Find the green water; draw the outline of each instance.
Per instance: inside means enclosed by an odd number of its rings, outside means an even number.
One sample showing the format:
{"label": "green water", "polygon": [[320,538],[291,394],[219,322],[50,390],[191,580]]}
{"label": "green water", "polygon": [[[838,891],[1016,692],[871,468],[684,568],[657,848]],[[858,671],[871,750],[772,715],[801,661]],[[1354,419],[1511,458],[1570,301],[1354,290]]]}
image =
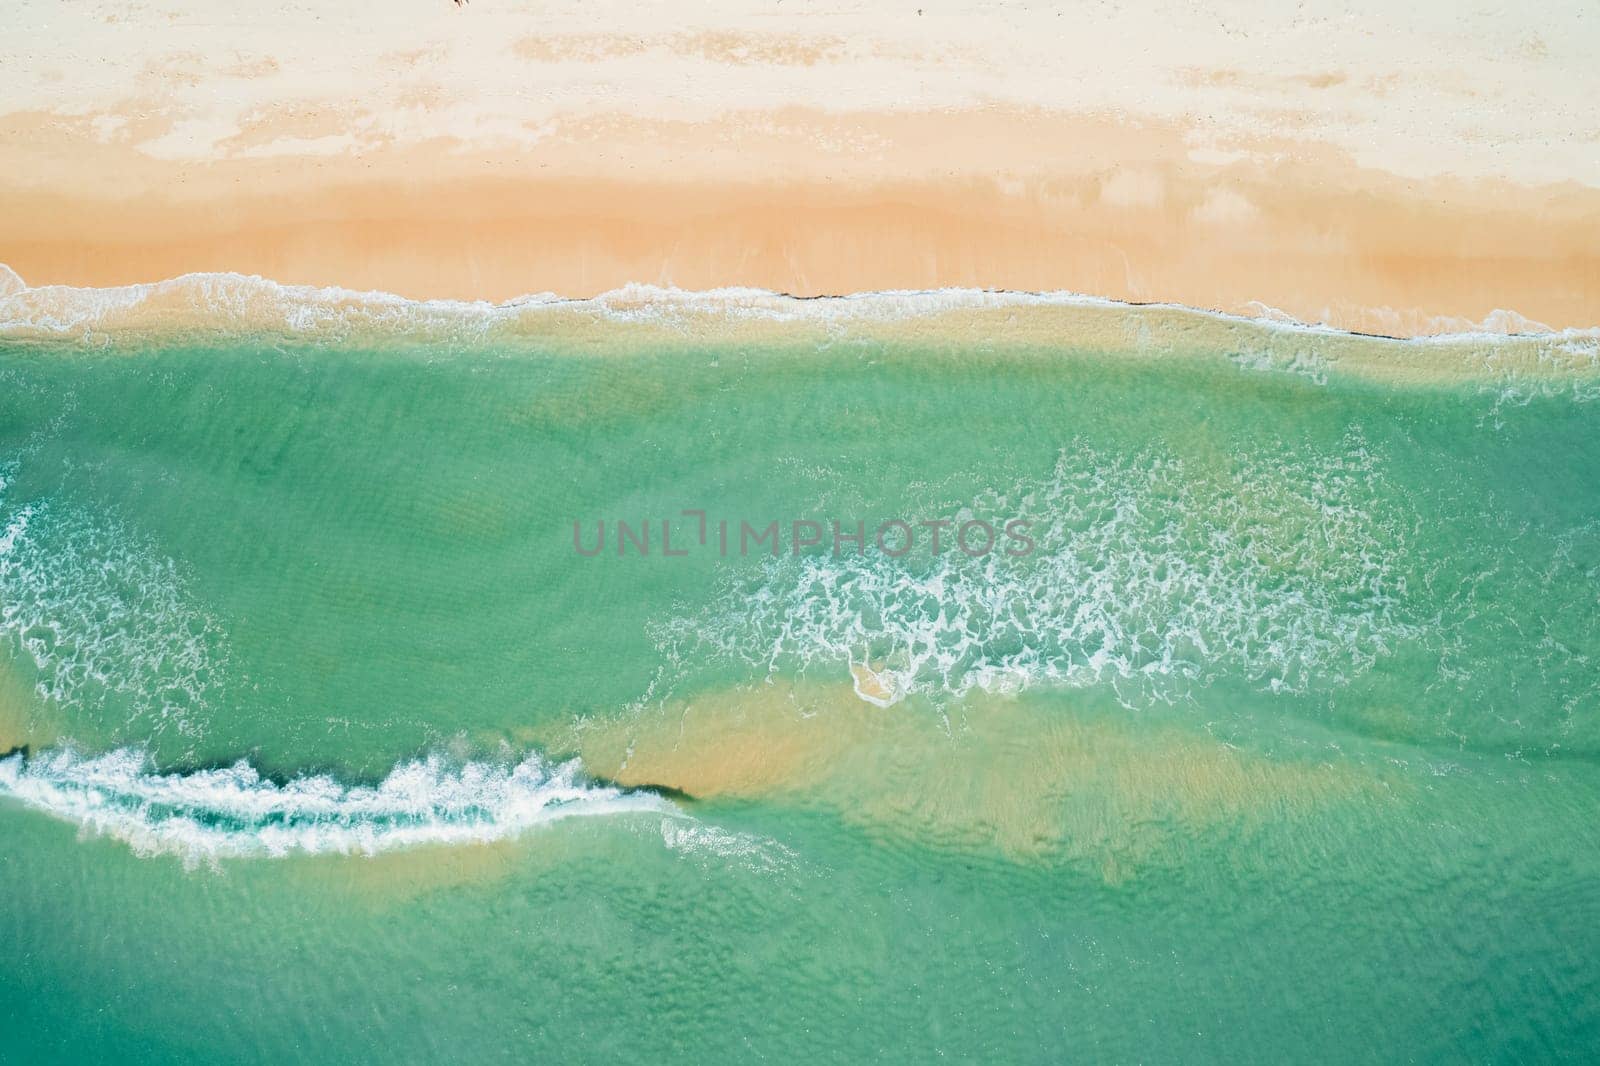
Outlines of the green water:
{"label": "green water", "polygon": [[[1112,352],[937,353],[874,344],[765,350],[729,345],[623,355],[513,347],[291,346],[263,341],[111,352],[15,343],[0,353],[0,747],[29,746],[0,767],[0,1058],[9,1061],[720,1061],[817,1055],[849,1061],[1588,1061],[1600,1050],[1600,490],[1600,406],[1557,391],[1516,402],[1475,383],[1408,388],[1240,369],[1221,352],[1155,362]],[[1024,518],[1037,543],[1027,556],[875,552],[789,551],[792,521],[879,522]],[[783,528],[781,556],[717,551],[716,521]],[[616,553],[616,520],[654,523],[650,554]],[[882,678],[875,705],[852,692],[852,663]],[[685,556],[662,556],[661,520]],[[685,508],[708,513],[706,546]]]}

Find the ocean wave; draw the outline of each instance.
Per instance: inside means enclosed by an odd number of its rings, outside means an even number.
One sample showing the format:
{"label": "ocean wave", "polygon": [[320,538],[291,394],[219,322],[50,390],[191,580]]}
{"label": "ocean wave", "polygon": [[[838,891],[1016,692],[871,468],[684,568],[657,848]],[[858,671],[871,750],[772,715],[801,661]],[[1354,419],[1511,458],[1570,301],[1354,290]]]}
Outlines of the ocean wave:
{"label": "ocean wave", "polygon": [[[19,752],[0,760],[0,794],[79,826],[84,833],[115,837],[142,855],[176,855],[190,865],[223,859],[328,854],[375,854],[421,845],[448,845],[499,841],[565,818],[641,812],[675,813],[672,804],[653,792],[628,790],[586,780],[577,759],[554,764],[532,754],[513,764],[476,761],[452,763],[437,755],[398,764],[377,785],[349,785],[327,775],[303,776],[276,784],[247,762],[188,773],[155,773],[144,752],[128,747],[92,757],[64,748],[27,756]],[[669,846],[694,847],[700,838],[690,829],[662,830]],[[714,843],[733,841],[746,851],[755,846],[724,832],[709,839]]]}
{"label": "ocean wave", "polygon": [[969,556],[950,549],[934,558],[892,558],[870,546],[861,554],[765,557],[758,572],[726,578],[708,606],[670,615],[650,628],[667,664],[669,686],[705,664],[737,664],[769,675],[818,667],[852,673],[860,697],[885,707],[916,693],[957,698],[974,689],[1011,692],[1036,685],[1110,685],[1122,699],[1176,699],[1227,676],[1274,693],[1343,685],[1424,629],[1407,595],[1408,559],[1417,521],[1386,487],[1382,469],[1357,436],[1340,451],[1292,461],[1273,455],[1241,456],[1216,470],[1157,451],[1127,457],[1080,446],[1062,453],[1051,477],[984,496],[948,518],[956,524],[977,516],[1012,514],[1032,520],[1037,549],[1027,557]]}
{"label": "ocean wave", "polygon": [[0,339],[58,339],[107,343],[122,335],[273,335],[340,340],[358,336],[424,339],[505,339],[545,333],[563,321],[645,325],[692,331],[737,324],[815,325],[823,328],[914,321],[954,312],[1018,312],[1033,309],[1075,310],[1133,318],[1123,332],[1157,322],[1177,322],[1180,330],[1207,323],[1265,337],[1286,335],[1407,345],[1516,346],[1547,357],[1600,339],[1600,327],[1555,330],[1510,311],[1496,310],[1480,322],[1449,318],[1418,319],[1393,311],[1394,335],[1358,333],[1303,321],[1263,304],[1252,304],[1247,315],[1166,303],[1131,303],[1073,292],[978,289],[888,290],[805,298],[746,286],[692,292],[668,286],[632,284],[590,298],[565,298],[546,291],[505,301],[410,299],[389,292],[279,283],[259,276],[224,272],[193,273],[162,281],[99,288],[56,285],[29,287],[14,272],[0,263]]}

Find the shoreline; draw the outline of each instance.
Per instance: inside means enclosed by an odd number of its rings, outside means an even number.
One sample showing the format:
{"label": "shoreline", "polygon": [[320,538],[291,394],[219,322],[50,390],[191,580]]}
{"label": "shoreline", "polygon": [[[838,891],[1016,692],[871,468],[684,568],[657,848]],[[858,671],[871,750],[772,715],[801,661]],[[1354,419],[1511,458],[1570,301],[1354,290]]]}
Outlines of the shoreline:
{"label": "shoreline", "polygon": [[1506,312],[1470,331],[1407,337],[1356,332],[1321,323],[1298,322],[1279,311],[1252,316],[1169,303],[1132,303],[1077,293],[966,289],[880,291],[834,296],[796,296],[749,287],[697,291],[633,284],[592,298],[534,294],[507,301],[415,300],[388,292],[291,285],[235,273],[196,273],[157,282],[102,288],[24,285],[24,278],[0,265],[0,343],[110,348],[262,338],[316,344],[400,343],[534,345],[554,351],[601,354],[690,346],[904,344],[939,352],[1118,352],[1153,358],[1201,354],[1229,358],[1244,369],[1285,371],[1320,379],[1333,372],[1348,372],[1394,384],[1485,382],[1509,385],[1600,380],[1600,327],[1553,330]]}
{"label": "shoreline", "polygon": [[[18,307],[78,304],[82,318],[0,319],[0,335],[39,340],[45,332],[66,338],[78,327],[96,328],[95,313],[113,315],[182,289],[221,296],[223,288],[274,290],[283,299],[311,305],[399,308],[491,318],[538,310],[587,311],[623,322],[638,321],[658,309],[797,323],[825,320],[904,320],[962,311],[1040,308],[1086,308],[1190,314],[1225,323],[1294,333],[1407,344],[1600,338],[1600,325],[1555,327],[1531,320],[1513,310],[1495,309],[1481,323],[1463,323],[1461,329],[1419,334],[1389,333],[1340,327],[1325,321],[1302,320],[1255,300],[1256,314],[1161,300],[1125,300],[1085,292],[962,286],[805,293],[735,285],[701,289],[632,282],[591,295],[567,295],[549,291],[523,293],[503,300],[444,297],[414,297],[386,290],[292,283],[238,271],[192,271],[164,278],[101,286],[54,283],[30,285],[6,263],[0,261],[0,301],[14,300]],[[207,311],[194,308],[198,320]],[[236,310],[218,306],[219,314]]]}
{"label": "shoreline", "polygon": [[[907,178],[890,168],[876,177],[711,179],[699,187],[661,177],[622,182],[580,176],[489,178],[453,160],[425,163],[406,153],[336,160],[336,168],[385,174],[414,167],[419,178],[305,186],[286,177],[283,165],[226,160],[133,182],[124,196],[65,183],[61,190],[5,187],[0,217],[0,258],[32,285],[110,288],[196,274],[255,275],[294,285],[392,293],[408,298],[507,302],[538,291],[592,299],[637,283],[694,292],[740,286],[810,298],[862,293],[964,289],[1086,294],[1125,304],[1178,305],[1249,317],[1268,312],[1353,333],[1412,338],[1534,322],[1557,330],[1600,326],[1600,190],[1579,186],[1531,188],[1443,181],[1408,185],[1391,175],[1364,175],[1338,163],[1277,168],[1195,167],[1162,148],[1153,162],[1102,160],[1022,178]],[[72,152],[85,167],[120,169],[126,157]],[[545,164],[516,158],[498,161],[510,172],[537,173]]]}

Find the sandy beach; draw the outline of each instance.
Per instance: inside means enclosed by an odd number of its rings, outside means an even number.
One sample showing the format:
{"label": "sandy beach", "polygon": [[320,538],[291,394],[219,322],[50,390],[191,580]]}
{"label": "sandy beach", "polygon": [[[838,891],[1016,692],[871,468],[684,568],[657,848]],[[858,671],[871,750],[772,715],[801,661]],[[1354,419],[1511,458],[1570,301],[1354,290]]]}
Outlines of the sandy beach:
{"label": "sandy beach", "polygon": [[[1358,19],[1309,21],[1263,8],[1236,19],[1195,17],[1158,3],[1102,16],[1029,9],[991,20],[972,8],[897,14],[853,6],[827,15],[760,15],[718,4],[694,15],[632,14],[625,34],[601,11],[439,3],[326,10],[301,5],[220,19],[193,5],[144,14],[111,4],[23,4],[3,16],[10,41],[0,78],[5,174],[0,180],[0,257],[30,285],[111,286],[213,270],[433,298],[504,300],[539,291],[584,298],[634,282],[698,290],[740,284],[800,295],[957,286],[1082,293],[1135,302],[1167,302],[1401,336],[1600,324],[1600,154],[1583,103],[1592,26],[1581,11],[1552,13],[1548,32],[1532,35],[1495,15],[1390,14],[1380,35]],[[1426,41],[1450,41],[1454,58],[1427,54]],[[1536,125],[1515,120],[1533,107],[1546,115]]]}

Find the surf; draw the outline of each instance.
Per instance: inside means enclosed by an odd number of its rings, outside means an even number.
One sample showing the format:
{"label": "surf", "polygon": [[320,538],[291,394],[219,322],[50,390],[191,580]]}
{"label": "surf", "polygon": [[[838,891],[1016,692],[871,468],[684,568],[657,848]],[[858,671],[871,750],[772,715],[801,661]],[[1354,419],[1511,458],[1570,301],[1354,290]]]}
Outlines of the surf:
{"label": "surf", "polygon": [[587,297],[534,292],[507,301],[416,299],[385,291],[281,283],[261,276],[227,272],[190,273],[164,280],[108,287],[32,286],[0,263],[0,342],[63,342],[79,347],[135,351],[203,338],[334,344],[533,344],[588,352],[689,341],[695,344],[905,342],[944,347],[958,339],[1030,350],[1126,350],[1129,354],[1222,353],[1242,369],[1287,371],[1323,382],[1336,369],[1399,384],[1470,380],[1539,391],[1556,385],[1590,385],[1600,374],[1600,327],[1555,329],[1511,311],[1495,310],[1481,321],[1437,319],[1422,334],[1405,331],[1363,333],[1300,320],[1259,302],[1246,315],[1174,303],[1120,301],[1076,292],[962,288],[866,291],[808,297],[746,286],[695,291],[639,282]]}
{"label": "surf", "polygon": [[678,809],[657,792],[590,781],[578,760],[552,761],[534,752],[516,761],[453,761],[437,754],[398,763],[375,784],[347,783],[330,774],[307,774],[276,782],[245,759],[228,766],[184,772],[157,772],[144,752],[130,747],[92,756],[66,747],[35,753],[15,752],[0,760],[0,795],[78,827],[86,835],[116,838],[141,856],[173,855],[192,865],[220,860],[330,854],[369,856],[421,845],[484,844],[508,839],[564,819],[639,813],[669,815]]}

